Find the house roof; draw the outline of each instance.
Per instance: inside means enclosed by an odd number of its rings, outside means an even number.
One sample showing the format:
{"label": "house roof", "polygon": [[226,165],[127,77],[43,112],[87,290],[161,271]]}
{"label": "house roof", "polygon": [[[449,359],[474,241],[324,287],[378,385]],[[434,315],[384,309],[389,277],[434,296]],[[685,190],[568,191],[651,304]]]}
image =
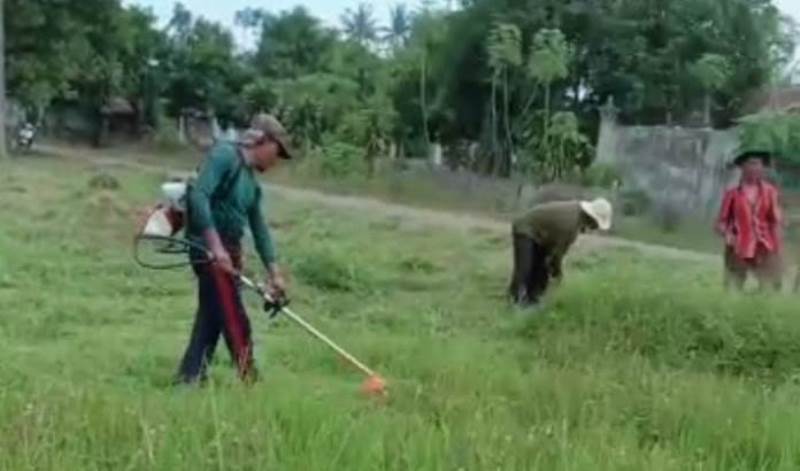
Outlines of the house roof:
{"label": "house roof", "polygon": [[744,108],[744,114],[752,114],[767,110],[785,112],[793,112],[800,113],[800,86],[791,86],[770,90],[764,90],[753,95]]}
{"label": "house roof", "polygon": [[108,101],[102,109],[103,114],[121,115],[127,115],[134,114],[135,110],[131,102],[124,98],[120,97],[111,97]]}

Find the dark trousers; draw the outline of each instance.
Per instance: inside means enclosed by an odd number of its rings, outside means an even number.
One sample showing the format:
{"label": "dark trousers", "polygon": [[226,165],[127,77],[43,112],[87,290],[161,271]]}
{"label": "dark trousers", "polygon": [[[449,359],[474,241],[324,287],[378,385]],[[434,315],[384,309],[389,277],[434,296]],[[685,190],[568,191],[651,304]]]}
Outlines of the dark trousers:
{"label": "dark trousers", "polygon": [[760,244],[757,249],[756,256],[752,259],[743,260],[738,257],[733,247],[726,246],[724,255],[725,275],[725,288],[734,288],[741,291],[743,289],[749,273],[753,273],[759,283],[759,289],[763,290],[769,287],[776,291],[781,291],[783,283],[783,269],[780,255],[769,251]]}
{"label": "dark trousers", "polygon": [[519,234],[513,234],[513,266],[512,279],[509,289],[509,294],[513,302],[520,304],[536,304],[549,286],[551,274],[548,267],[548,252],[531,237]]}
{"label": "dark trousers", "polygon": [[257,378],[257,372],[254,365],[250,322],[242,301],[238,282],[235,278],[212,265],[201,265],[194,268],[198,284],[198,306],[190,339],[178,372],[178,382],[193,383],[205,380],[207,367],[212,361],[219,338],[222,333],[241,380],[250,382]]}

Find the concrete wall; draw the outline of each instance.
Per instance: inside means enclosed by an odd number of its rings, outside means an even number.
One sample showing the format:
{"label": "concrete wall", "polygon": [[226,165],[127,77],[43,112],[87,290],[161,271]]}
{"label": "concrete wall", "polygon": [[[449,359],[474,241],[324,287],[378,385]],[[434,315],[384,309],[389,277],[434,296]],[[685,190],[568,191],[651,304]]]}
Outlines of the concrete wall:
{"label": "concrete wall", "polygon": [[5,110],[1,110],[5,115],[5,127],[10,130],[14,130],[23,123],[25,117],[23,108],[11,97],[6,97],[5,105]]}
{"label": "concrete wall", "polygon": [[728,168],[728,164],[739,146],[737,129],[721,131],[703,128],[623,126],[618,124],[615,111],[611,105],[602,110],[602,121],[595,162],[614,166],[622,175],[624,188],[642,190],[657,204],[666,204],[683,214],[708,217],[716,213],[723,189],[735,181],[737,172]]}

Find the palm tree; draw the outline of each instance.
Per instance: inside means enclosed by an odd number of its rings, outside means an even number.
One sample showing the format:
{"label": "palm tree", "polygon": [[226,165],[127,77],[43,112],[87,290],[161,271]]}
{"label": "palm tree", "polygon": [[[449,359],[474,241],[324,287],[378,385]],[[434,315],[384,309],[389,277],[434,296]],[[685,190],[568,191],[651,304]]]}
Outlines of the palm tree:
{"label": "palm tree", "polygon": [[345,34],[351,39],[365,46],[377,39],[377,28],[372,6],[366,3],[362,3],[357,6],[356,10],[347,9],[341,18]]}
{"label": "palm tree", "polygon": [[390,13],[390,21],[389,26],[381,29],[383,33],[382,40],[389,44],[391,48],[396,49],[405,45],[408,41],[411,30],[412,17],[405,4],[398,4],[391,8]]}

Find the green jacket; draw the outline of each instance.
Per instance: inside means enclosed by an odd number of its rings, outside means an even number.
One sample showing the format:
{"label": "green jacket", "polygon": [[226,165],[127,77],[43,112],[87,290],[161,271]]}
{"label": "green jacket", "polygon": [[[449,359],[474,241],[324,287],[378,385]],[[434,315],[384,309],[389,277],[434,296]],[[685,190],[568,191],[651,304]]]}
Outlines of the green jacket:
{"label": "green jacket", "polygon": [[[251,167],[245,165],[236,145],[231,143],[219,143],[211,149],[188,195],[189,209],[190,210],[187,235],[190,239],[204,242],[203,233],[213,227],[218,233],[225,244],[240,244],[245,228],[249,225],[258,255],[265,266],[275,261],[276,257],[272,239],[261,210],[262,190]],[[223,185],[230,189],[223,195],[224,190]]]}
{"label": "green jacket", "polygon": [[548,262],[554,276],[560,277],[561,273],[561,266],[563,258],[576,239],[582,228],[581,216],[582,212],[578,201],[568,201],[564,202],[554,202],[541,204],[536,206],[513,221],[512,228],[514,234],[527,236],[532,238],[548,252],[549,258]]}

